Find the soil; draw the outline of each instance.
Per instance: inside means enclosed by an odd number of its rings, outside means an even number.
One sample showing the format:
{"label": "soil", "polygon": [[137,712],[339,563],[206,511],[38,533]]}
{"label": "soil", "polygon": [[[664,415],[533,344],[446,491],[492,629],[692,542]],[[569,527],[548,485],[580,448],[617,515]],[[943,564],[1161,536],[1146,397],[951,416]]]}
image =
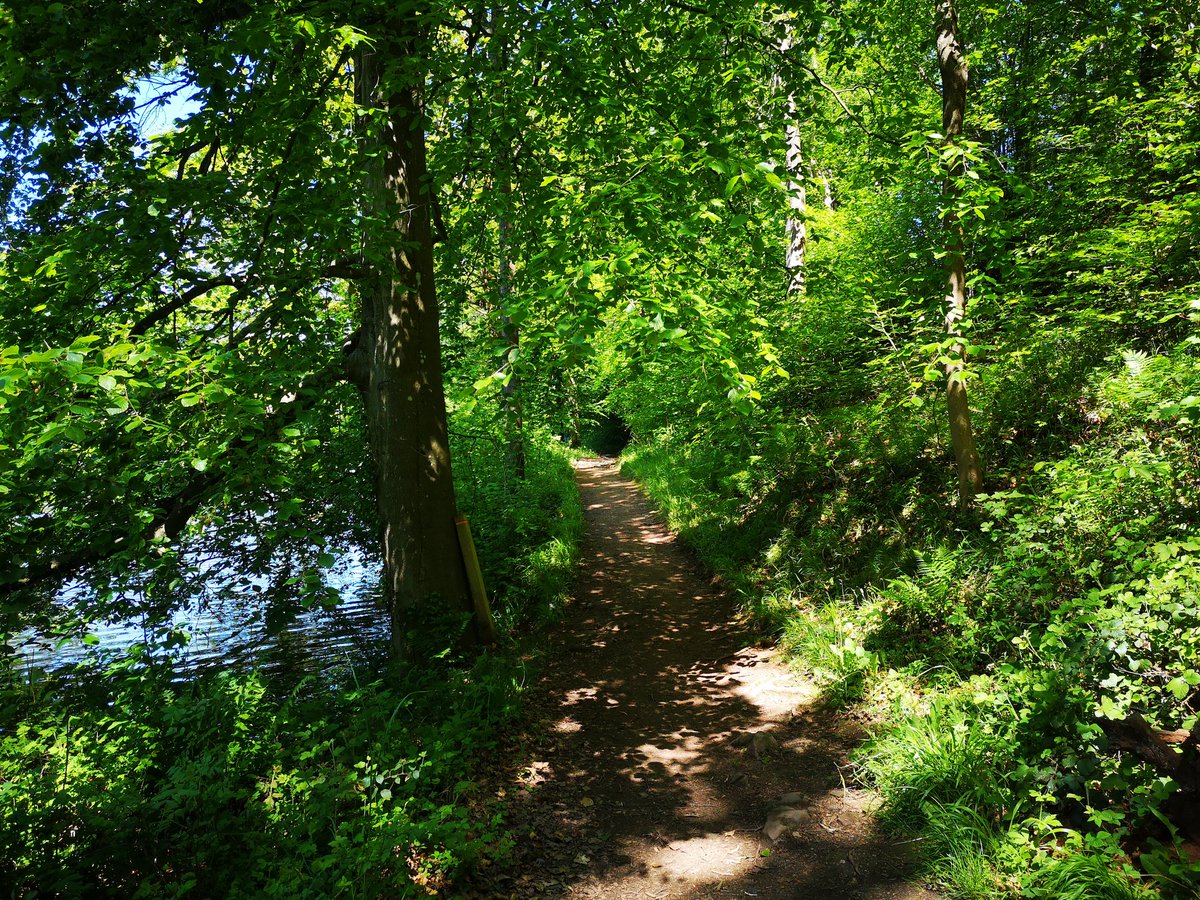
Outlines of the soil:
{"label": "soil", "polygon": [[822,709],[815,687],[784,665],[770,647],[756,646],[736,617],[736,603],[706,578],[657,517],[635,484],[621,477],[611,460],[584,460],[576,468],[588,526],[573,601],[530,697],[530,718],[506,750],[490,791],[507,802],[506,821],[516,843],[510,865],[482,870],[465,896],[523,898],[851,898],[905,900],[936,897],[913,879],[912,846],[877,832],[870,813],[872,796],[849,783],[848,753],[863,737],[853,721]]}

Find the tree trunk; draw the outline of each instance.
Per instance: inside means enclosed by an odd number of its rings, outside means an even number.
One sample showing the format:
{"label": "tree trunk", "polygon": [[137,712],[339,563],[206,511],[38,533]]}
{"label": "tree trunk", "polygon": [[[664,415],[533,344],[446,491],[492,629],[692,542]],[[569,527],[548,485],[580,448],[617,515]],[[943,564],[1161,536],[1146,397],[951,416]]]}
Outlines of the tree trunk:
{"label": "tree trunk", "polygon": [[[788,296],[802,296],[806,290],[805,262],[807,245],[807,199],[803,149],[798,111],[794,93],[788,92],[786,106],[788,118],[785,131],[787,143],[785,163],[788,175],[788,199],[790,213],[786,225],[788,244],[785,266],[790,275],[787,291]],[[791,27],[780,44],[780,53],[785,55],[795,42]]]}
{"label": "tree trunk", "polygon": [[786,131],[788,145],[786,163],[789,176],[789,207],[791,211],[787,223],[788,249],[785,264],[791,276],[787,293],[793,296],[803,295],[806,291],[805,261],[807,245],[807,199],[803,166],[803,148],[793,95],[788,95],[789,120]]}
{"label": "tree trunk", "polygon": [[360,55],[356,71],[360,107],[384,114],[368,125],[367,148],[374,156],[363,210],[368,218],[366,256],[378,272],[360,282],[361,326],[346,369],[363,394],[369,448],[375,470],[383,559],[383,595],[390,614],[393,656],[399,660],[410,656],[409,632],[416,612],[471,612],[472,607],[455,525],[456,508],[449,447],[439,332],[439,313],[435,294],[429,195],[419,79],[394,75],[414,53],[413,36],[393,31]]}
{"label": "tree trunk", "polygon": [[498,226],[499,236],[498,269],[497,286],[501,336],[507,351],[508,377],[502,389],[502,402],[507,434],[507,453],[509,468],[519,480],[525,479],[525,458],[522,410],[520,392],[521,379],[516,367],[520,346],[520,335],[519,326],[513,322],[509,308],[511,289],[512,263],[509,257],[509,248],[511,237],[511,222],[506,218],[511,186],[505,173],[500,188],[504,212]]}
{"label": "tree trunk", "polygon": [[[516,366],[520,350],[520,328],[512,319],[510,310],[512,278],[514,267],[510,252],[513,225],[510,219],[514,162],[512,133],[506,124],[500,123],[500,158],[496,161],[499,203],[497,273],[497,301],[501,335],[507,354],[507,377],[501,393],[506,432],[508,469],[520,480],[525,479],[525,458],[521,396],[521,381]],[[503,84],[507,65],[507,36],[503,30],[502,9],[497,7],[492,10],[492,32],[489,50],[499,83]]]}
{"label": "tree trunk", "polygon": [[[967,304],[964,233],[962,223],[955,209],[963,167],[962,158],[955,155],[943,184],[943,196],[946,210],[945,223],[948,233],[945,262],[947,280],[946,313],[945,320],[947,335],[954,340],[946,355],[952,360],[945,365],[947,400],[951,438],[958,471],[959,506],[962,510],[970,507],[983,482],[981,462],[976,448],[964,375],[965,342],[961,340],[960,322],[966,315]],[[965,113],[968,82],[968,66],[958,35],[958,16],[954,0],[937,0],[937,52],[942,84],[944,141],[947,146],[954,146],[961,134]]]}
{"label": "tree trunk", "polygon": [[581,447],[582,439],[582,420],[580,396],[577,380],[572,372],[568,372],[566,376],[567,386],[567,403],[569,419],[569,446],[576,448]]}

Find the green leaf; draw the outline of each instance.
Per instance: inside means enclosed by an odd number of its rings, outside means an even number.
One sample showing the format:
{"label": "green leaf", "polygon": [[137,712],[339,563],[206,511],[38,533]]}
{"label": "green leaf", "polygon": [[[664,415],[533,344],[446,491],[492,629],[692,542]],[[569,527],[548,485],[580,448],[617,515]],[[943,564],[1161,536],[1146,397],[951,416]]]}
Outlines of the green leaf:
{"label": "green leaf", "polygon": [[1176,700],[1182,701],[1187,696],[1191,689],[1191,685],[1188,684],[1187,680],[1182,677],[1175,677],[1168,682],[1165,686],[1166,690],[1172,694]]}
{"label": "green leaf", "polygon": [[1125,705],[1118,702],[1109,696],[1103,696],[1100,701],[1099,710],[1099,714],[1106,718],[1114,720],[1120,720],[1125,717],[1126,709]]}

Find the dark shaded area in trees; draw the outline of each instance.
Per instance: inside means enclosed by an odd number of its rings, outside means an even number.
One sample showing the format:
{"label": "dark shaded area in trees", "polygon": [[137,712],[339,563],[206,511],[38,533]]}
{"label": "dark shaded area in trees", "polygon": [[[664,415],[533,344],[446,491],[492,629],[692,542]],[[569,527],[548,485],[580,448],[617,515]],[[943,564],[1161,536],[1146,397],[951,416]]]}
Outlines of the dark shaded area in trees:
{"label": "dark shaded area in trees", "polygon": [[581,444],[585,450],[603,456],[618,456],[630,443],[633,436],[628,424],[620,415],[613,413],[605,413],[585,421],[581,431]]}

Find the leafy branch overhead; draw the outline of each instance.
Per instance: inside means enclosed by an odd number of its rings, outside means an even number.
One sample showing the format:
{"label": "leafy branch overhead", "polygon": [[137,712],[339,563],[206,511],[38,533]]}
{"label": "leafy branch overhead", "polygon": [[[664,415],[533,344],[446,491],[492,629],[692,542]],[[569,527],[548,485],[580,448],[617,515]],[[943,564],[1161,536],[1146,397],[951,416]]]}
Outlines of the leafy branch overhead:
{"label": "leafy branch overhead", "polygon": [[[454,879],[513,850],[470,767],[506,719],[525,674],[505,654],[561,611],[583,526],[568,460],[578,452],[620,454],[681,534],[825,693],[873,723],[856,775],[880,791],[883,824],[922,835],[931,879],[961,896],[1190,896],[1197,888],[1196,739],[1200,700],[1199,514],[1200,51],[1195,10],[1172,0],[974,3],[969,0],[451,3],[430,0],[25,0],[0,4],[0,754],[0,845],[0,881],[23,893],[126,896],[455,893]],[[252,635],[254,663],[295,668],[295,680],[208,679],[175,664],[203,656],[197,623],[220,608],[222,635]],[[344,626],[363,641],[331,662],[316,632]]]}

